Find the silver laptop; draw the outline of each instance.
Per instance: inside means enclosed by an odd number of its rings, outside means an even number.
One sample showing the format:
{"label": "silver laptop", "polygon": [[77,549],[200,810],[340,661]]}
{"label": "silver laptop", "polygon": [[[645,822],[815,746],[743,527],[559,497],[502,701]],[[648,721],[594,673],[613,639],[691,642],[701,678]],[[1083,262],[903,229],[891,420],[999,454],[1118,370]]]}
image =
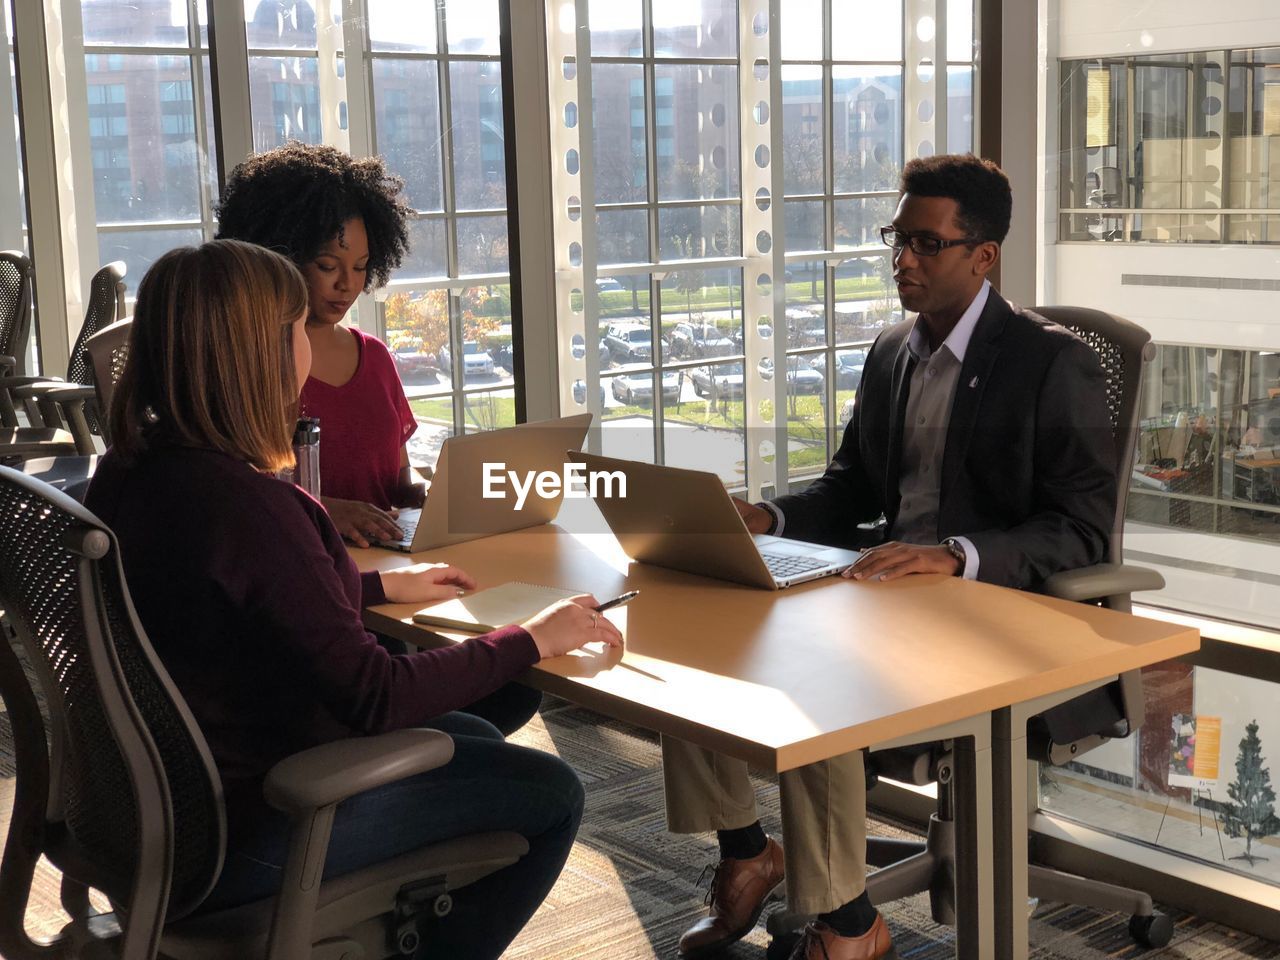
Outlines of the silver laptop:
{"label": "silver laptop", "polygon": [[[581,449],[593,415],[587,414],[518,425],[513,427],[448,438],[444,442],[423,508],[399,510],[398,522],[405,534],[399,541],[379,541],[378,546],[412,553],[547,523],[557,515],[564,491],[552,496],[540,496],[537,490],[526,487],[522,498],[518,490],[526,478],[548,471],[563,475],[567,451]],[[500,496],[485,496],[486,491]]]}
{"label": "silver laptop", "polygon": [[721,480],[715,474],[573,452],[571,459],[585,464],[589,475],[602,471],[625,476],[626,497],[618,496],[619,484],[596,483],[595,502],[625,552],[634,560],[765,589],[778,589],[836,574],[857,561],[859,552],[767,535],[752,535],[745,526]]}

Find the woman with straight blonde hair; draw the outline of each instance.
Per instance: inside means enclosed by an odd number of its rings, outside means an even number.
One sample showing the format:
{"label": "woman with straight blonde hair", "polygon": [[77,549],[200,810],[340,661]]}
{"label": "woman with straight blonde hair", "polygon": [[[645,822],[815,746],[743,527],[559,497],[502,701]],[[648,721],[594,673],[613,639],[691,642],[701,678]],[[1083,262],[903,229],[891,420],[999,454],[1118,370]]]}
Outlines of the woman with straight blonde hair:
{"label": "woman with straight blonde hair", "polygon": [[456,960],[499,957],[551,888],[566,859],[581,817],[583,790],[572,770],[554,756],[508,744],[489,722],[456,711],[493,691],[542,657],[561,655],[592,640],[619,646],[622,638],[587,595],[556,604],[528,620],[441,650],[391,656],[361,625],[360,608],[373,603],[431,601],[475,585],[467,573],[444,564],[419,564],[391,573],[358,573],[326,511],[314,498],[272,474],[292,462],[291,430],[299,388],[309,368],[306,283],[290,261],[258,246],[227,240],[171,251],[156,262],[139,286],[127,363],[110,411],[114,446],[102,457],[85,502],[116,534],[134,606],[153,645],[190,707],[209,745],[224,784],[228,818],[228,851],[222,874],[203,909],[223,908],[268,896],[279,889],[288,844],[289,822],[262,801],[262,780],[272,765],[294,752],[329,741],[414,726],[432,726],[452,734],[456,753],[447,766],[354,797],[338,806],[324,876],[340,875],[451,837],[497,830],[519,831],[531,844],[528,856],[455,894],[455,910],[424,934],[424,951]]}

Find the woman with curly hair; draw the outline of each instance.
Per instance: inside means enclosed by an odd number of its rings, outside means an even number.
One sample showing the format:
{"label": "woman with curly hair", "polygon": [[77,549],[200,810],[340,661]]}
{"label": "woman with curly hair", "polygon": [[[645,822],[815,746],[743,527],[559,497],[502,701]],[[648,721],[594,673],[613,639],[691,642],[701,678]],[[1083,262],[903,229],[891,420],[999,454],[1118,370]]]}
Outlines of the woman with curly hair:
{"label": "woman with curly hair", "polygon": [[322,434],[320,465],[322,501],[342,536],[363,547],[372,541],[401,539],[394,508],[422,505],[425,488],[409,465],[406,443],[417,427],[389,352],[378,339],[340,324],[359,294],[385,285],[408,251],[408,207],[400,197],[403,181],[388,172],[381,157],[355,158],[332,147],[294,142],[250,158],[233,169],[219,205],[219,238],[248,241],[284,254],[299,267],[307,283],[310,306],[306,326],[314,363],[299,400],[303,414],[320,418]]}
{"label": "woman with curly hair", "polygon": [[[341,535],[361,547],[378,540],[399,540],[402,534],[395,521],[395,507],[422,505],[425,489],[409,465],[406,442],[417,428],[392,359],[382,341],[340,323],[360,293],[385,285],[407,252],[409,208],[400,197],[403,181],[388,172],[381,157],[354,158],[332,147],[293,142],[247,159],[231,172],[219,208],[219,238],[248,241],[285,255],[299,267],[308,287],[309,309],[305,329],[312,355],[311,369],[300,394],[300,411],[321,420],[320,466],[322,502]],[[508,735],[523,726],[541,706],[541,692],[513,681],[465,708]],[[382,638],[391,652],[404,652],[400,641]]]}

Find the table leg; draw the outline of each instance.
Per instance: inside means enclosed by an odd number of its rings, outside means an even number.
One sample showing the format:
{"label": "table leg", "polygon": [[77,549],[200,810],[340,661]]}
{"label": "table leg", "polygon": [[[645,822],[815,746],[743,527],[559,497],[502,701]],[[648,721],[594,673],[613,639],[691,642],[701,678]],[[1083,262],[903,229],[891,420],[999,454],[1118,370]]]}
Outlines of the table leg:
{"label": "table leg", "polygon": [[1021,711],[1006,709],[994,711],[992,737],[993,771],[994,863],[994,893],[996,960],[1028,960],[1028,810],[1029,798],[1026,744],[1026,720]]}
{"label": "table leg", "polygon": [[954,748],[955,768],[954,801],[955,835],[955,853],[956,949],[958,960],[997,960],[993,895],[993,801],[992,752],[989,735],[956,739]]}

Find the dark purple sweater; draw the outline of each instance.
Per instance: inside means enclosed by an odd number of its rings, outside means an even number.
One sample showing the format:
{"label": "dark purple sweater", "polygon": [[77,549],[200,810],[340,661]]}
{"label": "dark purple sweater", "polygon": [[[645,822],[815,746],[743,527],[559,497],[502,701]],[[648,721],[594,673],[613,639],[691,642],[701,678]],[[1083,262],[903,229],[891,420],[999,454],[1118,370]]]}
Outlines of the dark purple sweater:
{"label": "dark purple sweater", "polygon": [[362,626],[360,608],[385,601],[379,575],[359,574],[323,507],[293,485],[263,474],[224,454],[202,449],[168,447],[144,454],[131,464],[109,451],[101,460],[86,497],[86,505],[116,533],[129,589],[143,628],[202,729],[230,795],[258,782],[274,763],[299,750],[341,738],[415,726],[488,694],[540,659],[530,634],[511,626],[443,649],[390,656]]}

